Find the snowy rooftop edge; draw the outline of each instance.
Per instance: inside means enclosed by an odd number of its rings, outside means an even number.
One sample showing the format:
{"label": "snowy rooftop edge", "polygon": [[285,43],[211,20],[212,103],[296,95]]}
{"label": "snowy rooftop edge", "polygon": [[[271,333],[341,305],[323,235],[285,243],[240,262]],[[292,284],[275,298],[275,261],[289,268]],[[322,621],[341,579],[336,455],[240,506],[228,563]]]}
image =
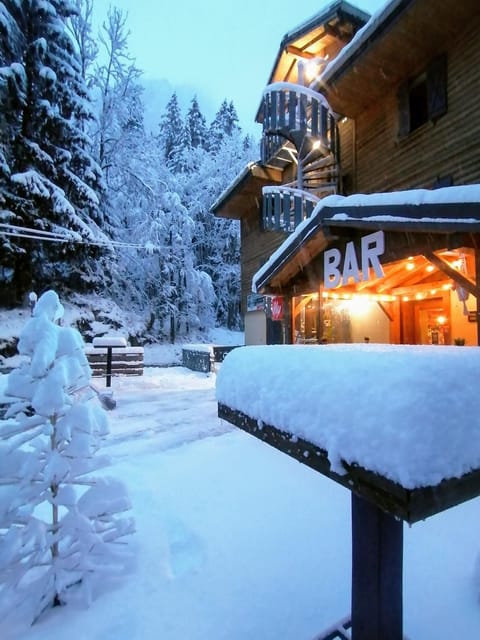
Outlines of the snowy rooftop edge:
{"label": "snowy rooftop edge", "polygon": [[213,211],[232,193],[236,186],[240,184],[245,177],[249,174],[253,166],[255,166],[256,162],[251,161],[243,168],[218,197],[210,207],[210,211],[214,212]]}
{"label": "snowy rooftop edge", "polygon": [[[472,184],[440,188],[435,190],[419,189],[391,192],[385,192],[369,194],[353,194],[348,196],[332,195],[321,199],[315,207],[310,217],[306,218],[296,229],[276,250],[252,277],[252,291],[257,292],[257,283],[272,267],[289,248],[297,242],[300,235],[310,226],[317,228],[323,220],[354,220],[361,221],[361,217],[353,217],[341,212],[327,218],[322,218],[322,213],[325,208],[332,209],[337,209],[356,207],[385,207],[433,205],[480,204],[480,184]],[[415,218],[389,215],[386,211],[384,215],[368,216],[368,220],[372,221],[425,222],[438,223],[455,222],[459,219],[437,218]],[[470,218],[462,219],[463,223],[471,223],[480,222],[480,216],[478,220]]]}
{"label": "snowy rooftop edge", "polygon": [[341,66],[347,63],[349,59],[355,55],[361,47],[368,39],[389,17],[404,0],[392,0],[372,14],[368,22],[360,29],[357,32],[350,42],[342,48],[338,55],[329,62],[321,74],[319,80],[319,84],[327,84],[333,75],[339,70]]}

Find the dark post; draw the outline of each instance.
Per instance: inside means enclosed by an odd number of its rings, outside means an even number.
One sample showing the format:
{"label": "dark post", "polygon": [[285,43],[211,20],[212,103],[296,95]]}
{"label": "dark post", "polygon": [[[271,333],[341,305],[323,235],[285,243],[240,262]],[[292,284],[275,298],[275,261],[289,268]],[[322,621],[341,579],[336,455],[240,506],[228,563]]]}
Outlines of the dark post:
{"label": "dark post", "polygon": [[[480,248],[478,244],[478,236],[475,236],[475,285],[478,287],[480,283]],[[480,299],[477,295],[475,298],[475,306],[477,325],[477,345],[480,346]]]}
{"label": "dark post", "polygon": [[107,349],[106,373],[106,387],[111,387],[112,367],[112,346],[108,346]]}
{"label": "dark post", "polygon": [[402,593],[403,561],[403,522],[382,511],[376,506],[352,493],[352,640],[403,640],[403,597]]}

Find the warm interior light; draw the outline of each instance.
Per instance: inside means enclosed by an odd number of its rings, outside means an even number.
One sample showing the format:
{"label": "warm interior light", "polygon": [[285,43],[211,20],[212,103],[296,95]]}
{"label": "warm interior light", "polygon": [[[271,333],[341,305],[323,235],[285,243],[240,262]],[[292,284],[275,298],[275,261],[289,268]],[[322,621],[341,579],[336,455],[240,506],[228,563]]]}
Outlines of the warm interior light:
{"label": "warm interior light", "polygon": [[445,324],[447,320],[445,316],[440,315],[440,316],[437,317],[437,322],[440,326],[441,325]]}
{"label": "warm interior light", "polygon": [[431,272],[434,271],[435,268],[434,265],[429,264],[429,265],[426,266],[426,270],[427,272]]}

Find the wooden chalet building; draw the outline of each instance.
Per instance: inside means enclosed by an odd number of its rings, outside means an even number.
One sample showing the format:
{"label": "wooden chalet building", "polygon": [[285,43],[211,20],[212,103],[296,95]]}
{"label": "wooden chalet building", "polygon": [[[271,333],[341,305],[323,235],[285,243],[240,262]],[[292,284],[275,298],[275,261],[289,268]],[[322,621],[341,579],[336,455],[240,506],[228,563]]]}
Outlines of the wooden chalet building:
{"label": "wooden chalet building", "polygon": [[211,208],[216,215],[241,220],[242,304],[245,315],[246,343],[279,342],[369,342],[428,344],[479,343],[478,301],[480,265],[480,6],[477,0],[392,0],[372,17],[347,2],[336,0],[283,37],[256,118],[263,127],[260,160],[244,170]]}

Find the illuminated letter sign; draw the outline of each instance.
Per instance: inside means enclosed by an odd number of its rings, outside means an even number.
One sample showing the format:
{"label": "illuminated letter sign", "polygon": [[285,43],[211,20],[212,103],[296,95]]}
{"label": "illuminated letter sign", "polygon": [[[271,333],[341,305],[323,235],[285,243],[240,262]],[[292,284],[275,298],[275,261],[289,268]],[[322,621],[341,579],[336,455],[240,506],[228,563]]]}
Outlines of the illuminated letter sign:
{"label": "illuminated letter sign", "polygon": [[384,231],[377,231],[361,238],[361,271],[360,273],[354,242],[347,242],[345,250],[345,258],[343,262],[343,269],[340,268],[341,265],[342,255],[339,249],[335,248],[330,249],[324,252],[324,284],[325,288],[330,289],[334,288],[341,284],[345,286],[351,277],[357,284],[362,280],[369,280],[369,268],[372,267],[377,278],[384,277],[384,273],[378,257],[384,253]]}

